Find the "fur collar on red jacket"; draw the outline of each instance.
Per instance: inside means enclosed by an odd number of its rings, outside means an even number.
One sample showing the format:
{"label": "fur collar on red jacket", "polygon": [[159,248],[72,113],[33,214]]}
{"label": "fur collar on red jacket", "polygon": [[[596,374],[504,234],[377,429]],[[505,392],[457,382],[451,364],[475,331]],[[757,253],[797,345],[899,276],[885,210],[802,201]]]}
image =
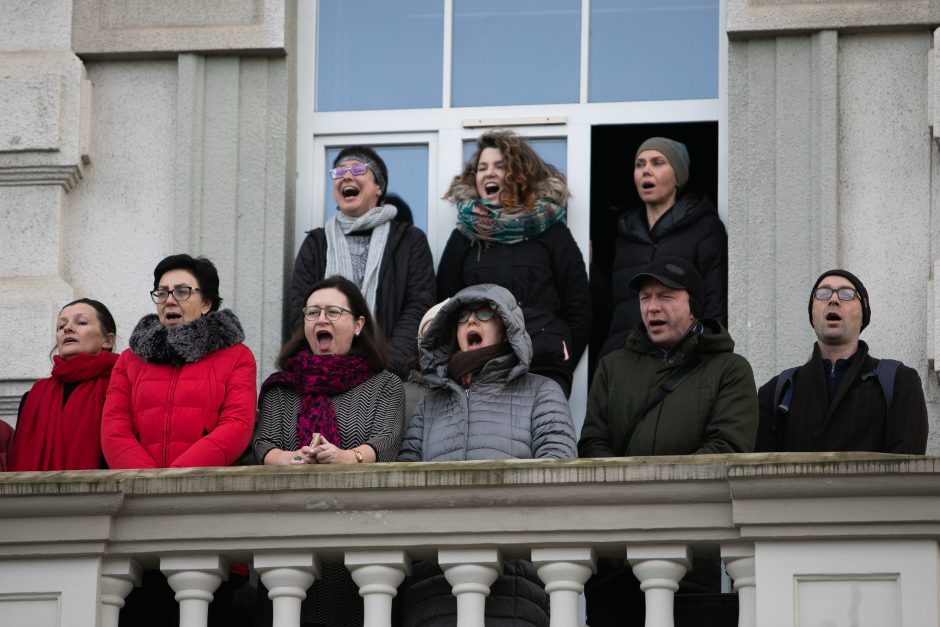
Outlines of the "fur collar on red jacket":
{"label": "fur collar on red jacket", "polygon": [[209,313],[194,321],[168,328],[161,324],[156,314],[150,314],[142,318],[134,329],[129,341],[129,346],[134,353],[143,360],[150,363],[180,366],[198,361],[211,352],[232,346],[243,341],[245,336],[240,322],[231,310],[226,309]]}

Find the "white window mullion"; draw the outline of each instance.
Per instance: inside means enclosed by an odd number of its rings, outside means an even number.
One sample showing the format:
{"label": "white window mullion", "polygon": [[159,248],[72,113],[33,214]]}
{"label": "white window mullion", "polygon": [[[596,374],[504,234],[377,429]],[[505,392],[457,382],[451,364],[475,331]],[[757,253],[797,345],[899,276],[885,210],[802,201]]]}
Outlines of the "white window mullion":
{"label": "white window mullion", "polygon": [[453,43],[453,6],[454,0],[445,0],[444,12],[443,55],[442,106],[445,110],[451,108]]}
{"label": "white window mullion", "polygon": [[580,75],[579,102],[585,105],[588,101],[589,88],[590,36],[590,0],[582,0],[580,53]]}

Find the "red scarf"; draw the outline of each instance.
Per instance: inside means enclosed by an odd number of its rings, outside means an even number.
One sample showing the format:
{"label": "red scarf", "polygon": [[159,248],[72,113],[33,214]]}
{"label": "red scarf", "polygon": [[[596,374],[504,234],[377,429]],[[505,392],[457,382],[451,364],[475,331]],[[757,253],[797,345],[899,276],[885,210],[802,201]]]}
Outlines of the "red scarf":
{"label": "red scarf", "polygon": [[[101,467],[101,453],[100,434],[101,416],[112,368],[119,355],[103,351],[96,354],[78,354],[66,360],[55,355],[51,377],[37,381],[28,394],[18,421],[10,456],[9,470],[16,471],[97,469]],[[78,383],[63,406],[64,383]]]}
{"label": "red scarf", "polygon": [[262,386],[260,398],[268,386],[280,384],[289,386],[303,398],[297,415],[296,431],[299,447],[308,445],[314,433],[320,433],[331,444],[344,448],[338,428],[335,411],[330,397],[349,391],[373,376],[367,361],[363,357],[353,354],[329,355],[314,355],[310,350],[304,350],[288,360],[286,369],[271,375]]}

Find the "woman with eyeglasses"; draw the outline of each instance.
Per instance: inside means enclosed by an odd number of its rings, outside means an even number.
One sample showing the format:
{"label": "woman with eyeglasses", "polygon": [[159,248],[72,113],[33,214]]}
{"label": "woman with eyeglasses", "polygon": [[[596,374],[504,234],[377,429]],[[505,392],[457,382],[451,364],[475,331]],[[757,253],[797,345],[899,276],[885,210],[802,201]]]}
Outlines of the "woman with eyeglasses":
{"label": "woman with eyeglasses", "polygon": [[243,343],[245,333],[233,311],[220,309],[219,278],[215,266],[207,258],[178,254],[163,259],[155,268],[152,298],[157,312],[143,317],[131,335],[128,348],[119,358],[114,368],[102,419],[102,446],[109,468],[151,468],[232,465],[246,449],[254,425],[256,390],[256,366],[253,354]]}
{"label": "woman with eyeglasses", "polygon": [[[424,380],[430,388],[411,417],[398,458],[402,461],[444,461],[549,458],[572,458],[577,456],[573,422],[564,393],[554,380],[528,372],[533,347],[525,326],[524,313],[509,290],[490,283],[463,288],[441,307],[419,342],[419,359]],[[503,573],[492,586],[487,606],[486,625],[548,625],[547,597],[531,563],[521,560],[507,560]],[[438,565],[426,562],[414,564],[413,580],[403,595],[404,625],[452,625],[456,614],[456,600]],[[427,623],[418,617],[437,617]]]}
{"label": "woman with eyeglasses", "polygon": [[85,298],[70,302],[59,311],[56,327],[56,344],[51,377],[37,381],[23,397],[18,411],[16,432],[9,452],[8,469],[15,471],[77,470],[104,468],[101,447],[101,418],[112,370],[118,357],[114,352],[116,325],[111,312],[99,301]]}
{"label": "woman with eyeglasses", "polygon": [[365,146],[350,146],[339,152],[330,171],[333,197],[339,212],[323,226],[308,232],[295,261],[291,286],[290,309],[293,324],[300,325],[300,314],[312,286],[326,277],[337,275],[347,278],[358,287],[388,342],[388,369],[403,377],[407,376],[407,364],[415,355],[415,339],[421,317],[434,303],[434,272],[432,255],[426,236],[420,229],[395,219],[398,211],[394,205],[385,203],[389,180],[387,166],[375,151]]}
{"label": "woman with eyeglasses", "polygon": [[[262,384],[259,401],[260,413],[252,443],[252,450],[257,462],[269,465],[363,464],[394,461],[400,445],[404,426],[404,394],[401,378],[387,370],[387,350],[385,341],[369,310],[364,297],[354,283],[340,276],[333,276],[314,284],[306,296],[301,312],[304,322],[284,345],[277,360],[278,370]],[[363,600],[343,563],[324,563],[320,577],[309,591],[301,609],[303,625],[318,624],[336,626],[363,625]],[[270,604],[264,595],[259,599],[262,613],[260,624],[270,624]]]}
{"label": "woman with eyeglasses", "polygon": [[689,177],[690,157],[686,146],[678,141],[662,137],[653,137],[643,142],[636,152],[632,168],[635,187],[642,204],[618,218],[614,260],[611,275],[613,309],[607,338],[600,350],[599,357],[623,347],[628,334],[640,321],[638,293],[629,287],[630,279],[653,260],[665,256],[681,257],[692,263],[703,278],[705,290],[702,318],[716,320],[727,327],[727,233],[714,205],[706,196],[686,190]]}
{"label": "woman with eyeglasses", "polygon": [[530,371],[555,379],[568,396],[571,388],[573,373],[589,340],[592,317],[591,296],[583,256],[566,224],[566,207],[569,195],[564,176],[556,168],[542,160],[525,139],[509,131],[498,130],[485,133],[476,140],[476,151],[453,182],[443,198],[457,204],[457,226],[447,243],[439,264],[437,280],[439,300],[451,296],[467,286],[483,283],[495,283],[511,291],[521,305],[533,350]]}

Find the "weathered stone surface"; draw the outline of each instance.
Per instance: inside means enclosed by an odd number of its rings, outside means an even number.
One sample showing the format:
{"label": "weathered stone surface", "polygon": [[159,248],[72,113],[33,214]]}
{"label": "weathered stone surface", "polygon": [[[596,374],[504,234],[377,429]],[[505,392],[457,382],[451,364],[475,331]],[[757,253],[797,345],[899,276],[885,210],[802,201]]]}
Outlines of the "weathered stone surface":
{"label": "weathered stone surface", "polygon": [[82,57],[123,55],[150,56],[174,56],[181,52],[237,52],[246,51],[282,56],[285,52],[286,18],[285,2],[281,0],[203,0],[196,2],[185,0],[168,0],[157,2],[142,0],[75,0],[73,16],[73,49]]}
{"label": "weathered stone surface", "polygon": [[940,0],[894,0],[890,2],[874,2],[870,0],[727,0],[727,21],[729,37],[737,38],[788,32],[804,32],[835,29],[842,30],[894,30],[918,27],[922,28],[933,27],[940,21]]}

